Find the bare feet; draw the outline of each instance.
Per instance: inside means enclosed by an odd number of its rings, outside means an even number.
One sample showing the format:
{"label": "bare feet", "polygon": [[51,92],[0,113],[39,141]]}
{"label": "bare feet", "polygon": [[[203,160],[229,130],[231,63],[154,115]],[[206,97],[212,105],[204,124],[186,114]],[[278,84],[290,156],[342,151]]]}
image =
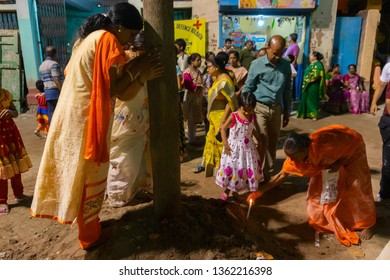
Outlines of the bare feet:
{"label": "bare feet", "polygon": [[367,240],[371,239],[375,232],[374,228],[375,226],[375,225],[369,228],[366,228],[361,231],[359,235],[360,235],[360,239],[363,240]]}

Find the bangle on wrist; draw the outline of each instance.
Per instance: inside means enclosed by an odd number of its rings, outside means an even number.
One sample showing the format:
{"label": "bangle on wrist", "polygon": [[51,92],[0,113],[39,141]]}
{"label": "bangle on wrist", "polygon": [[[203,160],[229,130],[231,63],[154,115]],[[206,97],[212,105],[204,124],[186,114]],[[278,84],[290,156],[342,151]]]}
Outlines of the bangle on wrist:
{"label": "bangle on wrist", "polygon": [[126,70],[126,71],[130,77],[132,83],[134,80],[134,78],[130,70]]}
{"label": "bangle on wrist", "polygon": [[145,80],[143,79],[141,73],[138,77],[138,79],[142,86],[145,84]]}

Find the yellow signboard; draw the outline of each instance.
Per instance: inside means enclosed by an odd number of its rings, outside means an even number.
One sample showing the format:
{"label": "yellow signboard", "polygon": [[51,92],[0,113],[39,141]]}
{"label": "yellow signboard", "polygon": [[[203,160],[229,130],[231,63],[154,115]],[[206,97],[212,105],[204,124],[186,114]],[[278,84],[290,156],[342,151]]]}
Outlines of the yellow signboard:
{"label": "yellow signboard", "polygon": [[202,56],[205,56],[206,48],[206,34],[205,19],[194,19],[192,20],[180,20],[174,21],[174,34],[175,40],[181,38],[186,41],[186,54],[198,53]]}

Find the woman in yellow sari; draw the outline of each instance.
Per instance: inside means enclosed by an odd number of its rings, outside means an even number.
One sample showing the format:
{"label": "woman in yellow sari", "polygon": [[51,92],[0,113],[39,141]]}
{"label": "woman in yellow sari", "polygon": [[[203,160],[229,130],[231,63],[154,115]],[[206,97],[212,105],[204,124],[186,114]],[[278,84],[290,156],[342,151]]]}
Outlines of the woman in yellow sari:
{"label": "woman in yellow sari", "polygon": [[206,170],[206,176],[211,176],[219,166],[220,160],[222,154],[223,144],[216,139],[216,137],[222,125],[230,115],[234,111],[238,108],[235,92],[235,87],[225,67],[228,62],[229,56],[224,52],[220,52],[214,59],[210,59],[207,62],[208,71],[213,78],[214,82],[208,93],[208,105],[207,116],[210,123],[209,131],[206,136],[206,141],[204,149],[202,163],[194,168],[193,173],[199,173]]}
{"label": "woman in yellow sari", "polygon": [[100,243],[101,228],[98,216],[103,202],[107,178],[109,162],[109,144],[113,96],[126,101],[131,98],[137,93],[147,80],[153,79],[161,75],[163,70],[156,62],[156,56],[145,56],[141,58],[132,60],[122,68],[126,75],[117,76],[117,67],[127,62],[122,46],[134,38],[142,28],[142,19],[138,11],[133,5],[126,3],[118,3],[110,8],[107,16],[99,14],[90,17],[79,30],[78,38],[73,48],[72,56],[66,68],[66,76],[56,110],[53,117],[37,178],[33,202],[31,206],[31,216],[43,218],[50,218],[65,224],[74,224],[77,220],[79,234],[78,238],[82,249],[87,249]]}

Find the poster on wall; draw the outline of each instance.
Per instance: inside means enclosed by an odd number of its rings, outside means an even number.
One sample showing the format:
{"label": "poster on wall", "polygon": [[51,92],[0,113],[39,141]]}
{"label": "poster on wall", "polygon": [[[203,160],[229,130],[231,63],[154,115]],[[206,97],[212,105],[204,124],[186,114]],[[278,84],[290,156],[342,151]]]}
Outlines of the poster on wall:
{"label": "poster on wall", "polygon": [[254,44],[256,48],[256,50],[258,50],[264,47],[265,47],[265,43],[267,42],[267,35],[255,34],[246,34],[245,41],[245,42],[249,40],[253,41]]}
{"label": "poster on wall", "polygon": [[266,8],[293,9],[304,9],[311,8],[311,9],[315,8],[315,4],[316,0],[239,0],[239,8],[242,9],[262,9]]}
{"label": "poster on wall", "polygon": [[234,37],[233,46],[236,47],[240,47],[241,49],[242,43],[242,33],[240,32],[236,32],[234,33]]}
{"label": "poster on wall", "polygon": [[199,19],[187,20],[178,20],[174,21],[174,34],[175,40],[182,37],[186,42],[186,54],[199,53],[201,56],[205,56],[206,48],[206,36],[205,19]]}

